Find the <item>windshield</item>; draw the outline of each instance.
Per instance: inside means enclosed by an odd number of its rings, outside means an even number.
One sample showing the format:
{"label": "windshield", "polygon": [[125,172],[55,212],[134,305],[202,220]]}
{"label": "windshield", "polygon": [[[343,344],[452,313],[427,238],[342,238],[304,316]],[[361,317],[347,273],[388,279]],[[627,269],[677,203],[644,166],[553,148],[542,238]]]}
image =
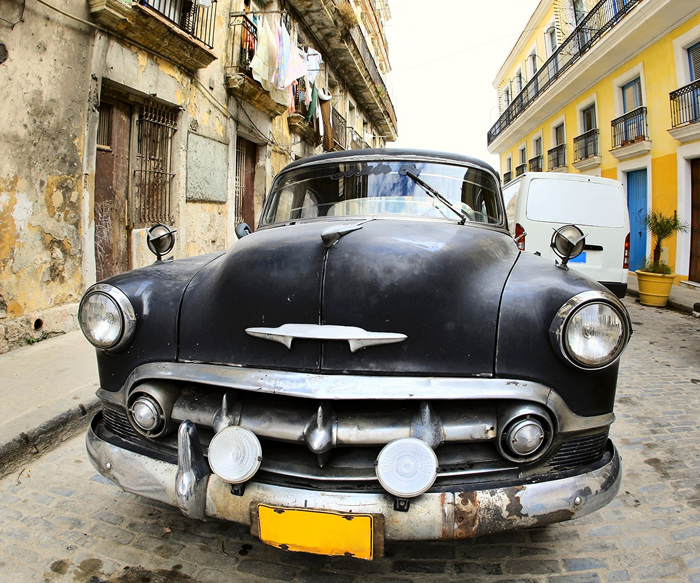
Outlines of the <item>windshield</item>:
{"label": "windshield", "polygon": [[479,168],[430,162],[385,161],[347,161],[317,166],[304,167],[285,173],[274,183],[263,218],[263,225],[323,217],[368,216],[391,216],[430,217],[493,224],[502,224],[502,215],[497,184],[489,173]]}

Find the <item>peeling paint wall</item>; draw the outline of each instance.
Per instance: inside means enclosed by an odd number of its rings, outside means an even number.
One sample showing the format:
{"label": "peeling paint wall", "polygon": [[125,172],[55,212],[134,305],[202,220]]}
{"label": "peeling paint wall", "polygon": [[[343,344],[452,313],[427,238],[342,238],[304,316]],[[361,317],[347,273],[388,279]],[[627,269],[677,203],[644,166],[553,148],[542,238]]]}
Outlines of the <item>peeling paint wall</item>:
{"label": "peeling paint wall", "polygon": [[[0,137],[5,155],[0,156],[0,353],[50,335],[75,328],[76,303],[83,292],[82,267],[81,215],[86,102],[89,90],[90,39],[93,33],[89,27],[69,20],[37,3],[26,6],[23,22],[19,22],[12,28],[3,24],[2,39],[8,49],[8,59],[0,67],[0,84],[3,88],[4,115],[0,119]],[[13,21],[20,16],[20,2],[8,2],[3,5],[3,17]],[[87,17],[85,4],[76,2],[71,8],[77,16]]]}

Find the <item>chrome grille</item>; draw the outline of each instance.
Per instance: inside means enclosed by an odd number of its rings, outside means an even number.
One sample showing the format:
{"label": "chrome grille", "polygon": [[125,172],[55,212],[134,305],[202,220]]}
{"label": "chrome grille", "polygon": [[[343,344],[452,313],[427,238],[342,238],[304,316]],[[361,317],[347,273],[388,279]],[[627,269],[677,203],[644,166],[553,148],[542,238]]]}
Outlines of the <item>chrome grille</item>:
{"label": "chrome grille", "polygon": [[107,429],[118,436],[129,441],[140,441],[138,433],[136,431],[129,422],[125,411],[118,410],[106,407],[103,407],[103,412],[104,422]]}
{"label": "chrome grille", "polygon": [[608,436],[608,430],[602,433],[569,439],[563,442],[559,450],[548,463],[545,468],[547,471],[569,471],[584,466],[592,464],[601,459],[605,452]]}

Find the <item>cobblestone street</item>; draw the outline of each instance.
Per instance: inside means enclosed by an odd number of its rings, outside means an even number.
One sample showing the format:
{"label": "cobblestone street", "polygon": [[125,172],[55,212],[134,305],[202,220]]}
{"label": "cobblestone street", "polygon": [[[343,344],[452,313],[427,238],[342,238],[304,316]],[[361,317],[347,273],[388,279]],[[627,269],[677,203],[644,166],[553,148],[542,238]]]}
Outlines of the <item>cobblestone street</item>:
{"label": "cobblestone street", "polygon": [[0,580],[4,582],[64,581],[129,583],[259,581],[267,580],[312,583],[459,581],[550,583],[601,583],[625,581],[700,581],[700,320],[673,311],[644,307],[626,298],[636,333],[623,359],[612,436],[623,457],[624,477],[618,498],[601,511],[580,520],[465,542],[387,543],[385,557],[371,562],[288,553],[264,545],[241,526],[215,521],[202,522],[185,518],[178,510],[122,492],[93,469],[86,456],[81,435],[0,482]]}

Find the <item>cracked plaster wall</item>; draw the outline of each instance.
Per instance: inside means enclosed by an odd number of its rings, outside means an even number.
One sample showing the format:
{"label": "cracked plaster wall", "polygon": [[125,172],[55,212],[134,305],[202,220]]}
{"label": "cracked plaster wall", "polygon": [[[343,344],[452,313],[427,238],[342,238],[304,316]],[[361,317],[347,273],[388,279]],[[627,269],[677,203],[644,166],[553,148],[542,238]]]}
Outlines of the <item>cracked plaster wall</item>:
{"label": "cracked plaster wall", "polygon": [[[23,20],[13,28],[2,24],[0,39],[7,46],[8,58],[0,67],[0,84],[3,88],[3,114],[0,118],[0,139],[6,155],[0,156],[0,353],[50,335],[76,328],[77,303],[82,292],[81,255],[81,215],[86,104],[89,85],[90,28],[69,20],[36,3],[27,3]],[[9,19],[21,10],[19,2],[4,3],[3,16]],[[86,18],[84,4],[76,2],[73,13]]]}

